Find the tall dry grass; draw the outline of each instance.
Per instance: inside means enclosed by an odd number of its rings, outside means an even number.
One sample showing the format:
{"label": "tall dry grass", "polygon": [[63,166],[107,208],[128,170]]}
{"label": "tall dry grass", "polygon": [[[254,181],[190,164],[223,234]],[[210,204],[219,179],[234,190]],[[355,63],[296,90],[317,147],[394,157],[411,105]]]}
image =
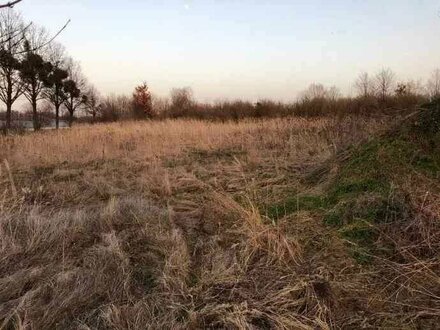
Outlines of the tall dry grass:
{"label": "tall dry grass", "polygon": [[240,150],[265,156],[281,154],[281,158],[292,158],[300,161],[315,155],[324,159],[348,143],[358,143],[385,126],[385,120],[360,117],[348,117],[341,120],[332,118],[306,119],[299,118],[291,119],[253,120],[221,123],[192,120],[174,120],[143,122],[129,122],[110,124],[82,125],[69,130],[44,132],[8,137],[0,136],[0,157],[9,161],[12,166],[27,167],[52,165],[67,162],[85,163],[96,160],[125,159],[140,161],[150,161],[164,157],[174,157],[195,149],[210,151],[220,149]]}
{"label": "tall dry grass", "polygon": [[0,168],[0,328],[25,329],[191,329],[214,328],[243,329],[325,329],[376,324],[364,315],[369,312],[366,275],[359,272],[336,233],[325,229],[313,215],[306,213],[274,223],[259,210],[259,201],[271,202],[288,191],[308,189],[301,180],[308,167],[326,159],[348,145],[361,142],[387,126],[383,120],[371,118],[347,117],[343,119],[297,119],[212,123],[189,120],[172,120],[160,122],[133,122],[75,127],[69,130],[0,138],[0,158],[7,160]]}

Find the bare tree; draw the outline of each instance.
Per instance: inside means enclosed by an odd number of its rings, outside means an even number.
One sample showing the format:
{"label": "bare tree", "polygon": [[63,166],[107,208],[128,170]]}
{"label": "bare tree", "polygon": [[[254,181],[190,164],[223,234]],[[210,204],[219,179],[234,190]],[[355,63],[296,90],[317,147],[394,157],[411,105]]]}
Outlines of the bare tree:
{"label": "bare tree", "polygon": [[326,98],[334,101],[341,97],[342,95],[339,89],[335,86],[331,86],[331,87],[327,89]]}
{"label": "bare tree", "polygon": [[72,125],[74,118],[74,114],[82,105],[86,104],[87,100],[87,96],[84,92],[86,88],[87,84],[86,80],[82,72],[80,65],[76,62],[70,59],[67,66],[68,78],[64,83],[64,91],[66,95],[64,105],[67,110],[69,114],[69,124]]}
{"label": "bare tree", "polygon": [[96,117],[100,111],[100,106],[101,106],[99,102],[100,100],[100,96],[98,91],[95,86],[90,85],[85,93],[86,97],[84,106],[85,108],[86,113],[92,116],[93,120],[94,123],[96,119]]}
{"label": "bare tree", "polygon": [[[13,39],[17,37],[18,36],[23,36],[26,32],[27,29],[31,26],[32,26],[32,22],[18,30],[8,33],[0,33],[0,45],[9,40],[9,39]],[[51,38],[47,38],[46,43],[42,44],[39,45],[34,48],[32,48],[33,51],[37,51],[38,49],[46,46],[49,44],[59,36],[67,27],[70,23],[71,21],[69,18],[65,24],[65,25],[60,28],[57,33],[54,34]],[[3,9],[9,9],[13,8],[16,4],[20,3],[23,0],[16,0],[14,1],[10,1],[6,3],[0,4],[0,10]]]}
{"label": "bare tree", "polygon": [[410,79],[412,80],[409,80],[405,83],[408,95],[422,95],[426,93],[426,90],[421,80],[420,79],[416,80]]}
{"label": "bare tree", "polygon": [[391,69],[383,69],[379,72],[378,72],[375,78],[375,87],[377,95],[383,100],[385,100],[387,96],[389,96],[391,92],[392,90],[393,92],[393,87],[395,80],[395,75],[392,71]]}
{"label": "bare tree", "polygon": [[171,117],[178,117],[184,115],[190,111],[194,104],[193,93],[192,89],[188,87],[182,88],[175,88],[171,90],[171,106],[169,109]]}
{"label": "bare tree", "polygon": [[373,89],[373,83],[370,78],[368,72],[364,72],[360,74],[359,75],[354,85],[359,95],[363,97],[367,97],[372,94],[371,93]]}
{"label": "bare tree", "polygon": [[432,99],[439,98],[440,96],[440,69],[437,69],[432,72],[431,76],[428,81],[427,86],[428,93],[430,98]]}
{"label": "bare tree", "polygon": [[47,53],[47,57],[51,65],[51,69],[47,76],[46,83],[46,87],[44,91],[44,97],[54,106],[55,110],[55,115],[56,129],[60,128],[59,127],[60,109],[64,103],[66,99],[66,94],[64,90],[64,82],[68,77],[68,73],[65,68],[66,64],[66,57],[64,47],[58,43],[52,43],[48,48]]}
{"label": "bare tree", "polygon": [[24,24],[21,15],[12,10],[0,11],[0,36],[7,35],[12,36],[4,40],[0,45],[0,100],[6,105],[6,129],[10,129],[11,125],[12,106],[23,92],[23,84],[19,76],[19,70],[20,60],[15,54],[22,48],[22,37],[16,32],[23,30]]}
{"label": "bare tree", "polygon": [[319,100],[323,100],[327,99],[330,100],[335,100],[340,97],[341,97],[341,93],[339,89],[335,86],[330,86],[332,87],[328,88],[321,84],[313,83],[307,88],[307,89],[302,92],[300,98],[304,101]]}
{"label": "bare tree", "polygon": [[20,76],[23,83],[23,93],[32,105],[33,122],[34,130],[38,130],[39,126],[37,106],[39,100],[43,98],[43,90],[47,81],[47,77],[52,68],[49,62],[46,62],[43,56],[46,47],[41,45],[47,45],[47,32],[42,28],[33,26],[26,31],[26,37],[24,49],[25,52],[20,67]]}
{"label": "bare tree", "polygon": [[152,106],[154,110],[154,112],[160,116],[165,114],[169,111],[170,107],[170,99],[167,97],[162,97],[152,94]]}
{"label": "bare tree", "polygon": [[327,96],[327,90],[325,86],[321,84],[313,83],[308,87],[308,88],[301,93],[301,98],[303,101],[307,101],[315,99],[325,99]]}
{"label": "bare tree", "polygon": [[111,122],[126,118],[130,118],[131,113],[129,110],[132,102],[131,98],[125,95],[110,95],[103,99],[98,108],[100,119],[103,121]]}

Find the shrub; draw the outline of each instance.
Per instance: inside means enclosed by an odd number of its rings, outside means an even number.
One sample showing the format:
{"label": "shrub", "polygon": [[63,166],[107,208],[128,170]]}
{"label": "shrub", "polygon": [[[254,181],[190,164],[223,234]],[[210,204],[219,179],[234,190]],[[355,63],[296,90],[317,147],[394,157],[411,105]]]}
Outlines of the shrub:
{"label": "shrub", "polygon": [[169,107],[167,116],[173,118],[188,116],[195,104],[193,97],[193,93],[191,89],[187,87],[183,88],[176,88],[171,91],[171,106]]}
{"label": "shrub", "polygon": [[429,103],[424,105],[422,111],[419,115],[417,121],[415,122],[415,126],[416,130],[423,134],[434,135],[440,133],[440,98]]}
{"label": "shrub", "polygon": [[111,122],[120,120],[130,118],[131,114],[132,105],[132,101],[129,97],[125,96],[117,96],[113,95],[108,97],[104,99],[100,107],[99,112],[99,117],[101,121],[107,122]]}
{"label": "shrub", "polygon": [[143,83],[135,88],[133,95],[132,104],[132,110],[134,118],[140,119],[145,118],[150,118],[154,116],[154,113],[152,105],[152,97],[148,87],[146,83]]}

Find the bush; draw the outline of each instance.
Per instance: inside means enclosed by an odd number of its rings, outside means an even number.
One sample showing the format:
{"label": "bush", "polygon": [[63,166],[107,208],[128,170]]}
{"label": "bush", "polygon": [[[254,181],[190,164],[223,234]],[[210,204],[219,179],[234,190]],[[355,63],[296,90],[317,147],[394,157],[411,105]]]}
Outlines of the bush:
{"label": "bush", "polygon": [[108,97],[104,99],[99,110],[98,116],[101,121],[107,122],[111,122],[130,118],[132,113],[132,101],[129,97],[125,96],[113,96]]}
{"label": "bush", "polygon": [[153,110],[152,103],[152,97],[148,87],[146,83],[143,83],[135,88],[132,99],[132,107],[133,117],[137,119],[150,118],[154,116],[155,114]]}
{"label": "bush", "polygon": [[290,103],[285,103],[268,100],[260,100],[255,103],[240,100],[230,101],[220,101],[213,103],[199,103],[195,101],[192,90],[188,87],[172,89],[170,98],[153,97],[150,93],[146,84],[137,87],[132,98],[125,96],[111,96],[104,100],[100,107],[99,116],[101,121],[113,121],[130,119],[155,118],[161,119],[172,118],[188,118],[204,120],[225,121],[232,120],[236,121],[248,118],[269,118],[290,116],[311,117],[324,117],[335,116],[340,117],[354,115],[404,115],[413,111],[421,104],[426,101],[426,97],[413,93],[398,93],[392,96],[378,97],[371,94],[357,97],[343,97],[335,87],[328,88],[318,84],[313,84],[304,92],[298,101]]}
{"label": "bush", "polygon": [[193,93],[190,88],[186,87],[187,88],[179,88],[171,90],[171,105],[168,110],[167,117],[176,118],[180,117],[189,116],[195,105],[195,101],[193,99]]}
{"label": "bush", "polygon": [[436,135],[440,133],[440,99],[436,99],[431,102],[426,104],[422,106],[423,109],[418,116],[418,118],[415,123],[415,127],[417,131],[426,135]]}

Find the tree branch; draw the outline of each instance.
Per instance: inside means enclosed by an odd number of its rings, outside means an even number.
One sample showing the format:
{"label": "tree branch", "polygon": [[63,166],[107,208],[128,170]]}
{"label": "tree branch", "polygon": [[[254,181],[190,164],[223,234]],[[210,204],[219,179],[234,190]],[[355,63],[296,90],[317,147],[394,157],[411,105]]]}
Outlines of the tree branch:
{"label": "tree branch", "polygon": [[53,42],[67,27],[70,24],[71,20],[69,19],[62,28],[58,30],[59,31],[48,40],[42,44],[34,47],[26,51],[26,50],[24,50],[14,53],[14,55],[19,55],[27,52],[27,51],[34,52],[43,48],[47,46]]}
{"label": "tree branch", "polygon": [[16,4],[22,1],[23,0],[14,0],[16,1],[11,1],[5,4],[1,5],[0,4],[0,9],[5,8],[11,8]]}
{"label": "tree branch", "polygon": [[47,42],[42,45],[41,44],[38,48],[31,50],[34,51],[35,51],[48,45],[54,41],[67,27],[70,24],[71,20],[69,19],[63,27],[53,36]]}
{"label": "tree branch", "polygon": [[22,34],[22,38],[21,36],[20,40],[16,41],[15,42],[11,47],[12,48],[16,46],[24,40],[24,32],[34,23],[30,22],[27,26],[23,27],[17,31],[14,31],[10,33],[8,38],[4,40],[1,40],[4,36],[0,36],[0,42],[0,46],[4,45],[14,39],[21,34]]}

